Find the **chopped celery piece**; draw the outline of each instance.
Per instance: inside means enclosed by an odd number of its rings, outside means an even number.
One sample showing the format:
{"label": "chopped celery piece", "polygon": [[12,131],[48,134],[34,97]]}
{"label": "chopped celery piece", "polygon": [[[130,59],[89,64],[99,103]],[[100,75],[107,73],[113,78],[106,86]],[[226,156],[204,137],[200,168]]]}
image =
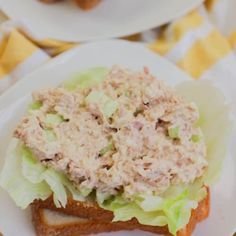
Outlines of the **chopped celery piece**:
{"label": "chopped celery piece", "polygon": [[170,138],[175,139],[179,137],[179,127],[173,127],[168,129],[168,134]]}
{"label": "chopped celery piece", "polygon": [[201,136],[199,135],[194,134],[194,135],[191,136],[191,140],[194,142],[199,142],[201,140]]}
{"label": "chopped celery piece", "polygon": [[113,149],[113,144],[111,143],[110,142],[107,146],[102,149],[101,150],[99,154],[102,156],[109,151]]}
{"label": "chopped celery piece", "polygon": [[29,103],[28,110],[28,111],[35,110],[37,110],[41,108],[42,107],[42,103],[38,101],[36,101],[34,102],[30,104]]}
{"label": "chopped celery piece", "polygon": [[50,126],[59,124],[64,121],[63,117],[61,115],[55,114],[47,114],[46,116],[45,123]]}
{"label": "chopped celery piece", "polygon": [[104,116],[108,118],[112,116],[112,115],[118,108],[118,104],[117,102],[112,100],[110,97],[106,96],[103,92],[97,91],[93,91],[89,93],[89,95],[85,98],[86,103],[90,104],[95,103],[100,107],[101,111],[102,112]]}
{"label": "chopped celery piece", "polygon": [[52,130],[48,130],[48,129],[44,131],[48,141],[51,142],[56,140],[56,135]]}

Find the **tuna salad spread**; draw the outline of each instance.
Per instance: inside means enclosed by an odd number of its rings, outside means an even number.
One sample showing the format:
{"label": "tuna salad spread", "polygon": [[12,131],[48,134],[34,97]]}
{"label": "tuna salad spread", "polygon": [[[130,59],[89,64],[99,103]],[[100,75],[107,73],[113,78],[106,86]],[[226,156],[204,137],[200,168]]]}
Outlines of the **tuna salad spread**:
{"label": "tuna salad spread", "polygon": [[33,93],[34,104],[37,108],[24,117],[14,132],[14,136],[30,149],[36,158],[44,165],[49,166],[66,174],[76,186],[83,187],[114,195],[122,191],[127,199],[139,193],[148,193],[158,195],[167,190],[170,185],[185,184],[193,183],[196,178],[202,176],[208,165],[206,159],[206,148],[202,131],[195,125],[199,118],[199,113],[196,106],[183,100],[174,90],[168,87],[161,81],[152,76],[146,67],[142,72],[138,73],[115,65],[109,71],[105,79],[91,87],[81,87],[71,90],[62,85],[56,88],[40,90]]}

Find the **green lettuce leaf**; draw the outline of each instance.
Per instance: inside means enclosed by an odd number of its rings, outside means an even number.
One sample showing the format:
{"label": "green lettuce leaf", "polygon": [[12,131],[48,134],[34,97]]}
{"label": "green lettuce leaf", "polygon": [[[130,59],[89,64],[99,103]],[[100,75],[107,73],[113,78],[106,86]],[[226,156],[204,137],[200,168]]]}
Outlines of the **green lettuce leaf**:
{"label": "green lettuce leaf", "polygon": [[191,214],[191,210],[196,208],[198,206],[198,202],[189,199],[189,191],[187,188],[185,191],[175,198],[165,198],[164,200],[163,209],[162,209],[167,219],[169,231],[173,234],[176,235],[177,231],[185,226],[189,221]]}
{"label": "green lettuce leaf", "polygon": [[[14,140],[10,144],[6,157],[7,156],[3,169],[0,176],[0,183],[1,187],[7,191],[18,207],[24,209],[31,203],[36,199],[40,199],[45,200],[51,195],[51,191],[49,187],[45,181],[38,183],[34,183],[30,182],[27,178],[25,178],[22,172],[22,157],[19,153],[18,141]],[[35,175],[33,175],[32,181],[35,182]]]}
{"label": "green lettuce leaf", "polygon": [[43,174],[43,178],[47,183],[50,187],[53,193],[53,197],[56,207],[65,207],[67,202],[67,195],[66,190],[61,179],[64,176],[61,176],[61,174],[52,169],[47,169]]}
{"label": "green lettuce leaf", "polygon": [[24,209],[25,208],[36,199],[40,199],[44,200],[53,194],[54,203],[58,207],[65,207],[67,202],[68,194],[68,190],[73,199],[79,201],[84,201],[85,199],[79,191],[74,186],[70,180],[64,174],[53,169],[44,166],[37,161],[30,150],[26,147],[21,144],[20,145],[18,140],[14,139],[13,141],[14,145],[10,145],[9,149],[9,153],[7,156],[3,170],[0,177],[0,184],[10,195],[16,203],[16,205]]}
{"label": "green lettuce leaf", "polygon": [[131,218],[136,218],[139,222],[140,223],[146,225],[157,226],[155,225],[163,226],[167,224],[167,218],[161,214],[158,214],[158,212],[145,212],[135,203],[131,203],[118,207],[117,207],[112,210],[114,214],[114,217],[113,222],[120,221],[127,221],[133,219]]}
{"label": "green lettuce leaf", "polygon": [[103,204],[105,200],[109,199],[111,197],[109,193],[104,193],[97,191],[96,192],[96,200],[99,205],[102,205]]}
{"label": "green lettuce leaf", "polygon": [[223,162],[226,155],[227,147],[229,142],[230,132],[232,129],[232,122],[229,117],[229,107],[225,103],[225,98],[221,91],[217,88],[209,81],[205,80],[199,81],[187,81],[177,86],[177,90],[184,98],[186,100],[190,102],[194,102],[197,106],[200,114],[200,118],[196,125],[198,125],[202,130],[206,144],[207,148],[207,159],[209,166],[207,171],[204,177],[204,182],[207,186],[215,182],[219,179],[222,167]]}
{"label": "green lettuce leaf", "polygon": [[136,218],[141,224],[155,226],[163,226],[167,224],[170,232],[174,235],[176,235],[177,231],[185,226],[188,222],[191,214],[191,209],[197,208],[198,202],[189,199],[189,190],[186,188],[182,193],[175,197],[166,197],[142,195],[137,197],[137,200],[133,202],[129,202],[123,199],[122,196],[117,196],[110,199],[101,203],[100,201],[100,206],[114,213],[114,217],[113,221],[127,221]]}
{"label": "green lettuce leaf", "polygon": [[46,170],[47,168],[36,161],[33,157],[32,153],[28,148],[24,147],[21,145],[19,145],[19,159],[22,158],[22,163],[21,161],[22,169],[22,173],[25,178],[29,181],[34,184],[37,184],[43,181],[43,174]]}
{"label": "green lettuce leaf", "polygon": [[80,192],[83,197],[86,197],[91,193],[93,189],[84,187],[80,187]]}
{"label": "green lettuce leaf", "polygon": [[71,91],[75,90],[78,88],[83,89],[90,88],[100,83],[104,80],[105,80],[107,75],[109,71],[109,69],[105,67],[96,67],[84,71],[80,73],[72,78],[64,82],[63,86],[68,90]]}

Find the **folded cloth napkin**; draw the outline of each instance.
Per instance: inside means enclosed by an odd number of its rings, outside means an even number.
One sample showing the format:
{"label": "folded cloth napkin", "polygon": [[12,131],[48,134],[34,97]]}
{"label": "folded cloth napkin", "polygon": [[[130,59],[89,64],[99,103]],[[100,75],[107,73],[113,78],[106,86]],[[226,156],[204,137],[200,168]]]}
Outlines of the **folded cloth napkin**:
{"label": "folded cloth napkin", "polygon": [[[236,49],[236,15],[234,12],[236,8],[236,0],[207,0],[203,5],[184,16],[179,18],[168,24],[159,28],[126,38],[128,39],[143,42],[153,51],[160,54],[187,72],[195,79],[204,78],[213,79],[219,84],[223,82],[226,84],[225,88],[233,94],[236,94],[235,88],[231,84],[236,78],[236,59],[235,55]],[[2,24],[0,28],[0,94],[18,80],[55,56],[77,45],[73,43],[68,43],[52,40],[37,40],[37,37],[30,32],[25,25],[18,22],[7,21]]]}

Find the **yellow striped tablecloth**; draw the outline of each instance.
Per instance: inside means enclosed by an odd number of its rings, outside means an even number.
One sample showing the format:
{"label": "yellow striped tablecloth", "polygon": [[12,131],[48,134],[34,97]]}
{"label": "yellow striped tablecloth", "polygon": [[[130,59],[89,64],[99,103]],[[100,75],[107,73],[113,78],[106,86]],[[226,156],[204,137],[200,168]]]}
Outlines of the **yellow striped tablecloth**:
{"label": "yellow striped tablecloth", "polygon": [[[222,80],[222,77],[228,85],[229,89],[235,89],[230,87],[232,80],[236,79],[236,59],[235,55],[236,49],[236,16],[235,12],[236,6],[236,0],[207,0],[203,5],[184,16],[160,28],[141,33],[128,38],[130,40],[140,41],[145,42],[148,47],[155,52],[162,55],[188,73],[195,79],[204,78],[211,78]],[[77,45],[53,40],[49,40],[39,41],[30,34],[25,27],[17,22],[7,21],[0,26],[0,93],[27,74],[60,53]]]}

